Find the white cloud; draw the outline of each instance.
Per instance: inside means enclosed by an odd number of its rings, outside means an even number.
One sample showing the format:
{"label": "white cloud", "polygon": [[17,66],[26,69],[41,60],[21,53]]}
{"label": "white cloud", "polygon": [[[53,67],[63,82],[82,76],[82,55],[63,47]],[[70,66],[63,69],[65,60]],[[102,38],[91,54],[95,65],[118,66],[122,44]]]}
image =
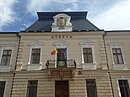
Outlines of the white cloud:
{"label": "white cloud", "polygon": [[[59,3],[62,5],[60,6],[56,6],[59,7],[63,7],[63,5],[69,3],[73,3],[74,5],[72,6],[76,7],[76,4],[75,3],[79,1],[77,0],[30,0],[29,2],[28,0],[27,8],[30,13],[34,15],[36,12],[45,11],[47,10],[45,9],[50,7],[51,10],[52,8],[51,7],[54,3],[55,5]],[[68,10],[72,10],[69,8],[65,9]]]}
{"label": "white cloud", "polygon": [[60,11],[81,11],[85,10],[89,12],[88,16],[91,16],[90,19],[95,25],[101,29],[110,30],[119,30],[130,29],[130,11],[130,0],[29,0],[27,5],[28,11],[29,12],[34,15],[37,13],[35,12],[46,11],[57,11],[57,10],[59,6]]}
{"label": "white cloud", "polygon": [[62,3],[71,3],[78,2],[78,0],[54,0],[54,1]]}
{"label": "white cloud", "polygon": [[22,24],[22,27],[20,29],[20,31],[23,31],[31,25],[33,23],[26,23]]}
{"label": "white cloud", "polygon": [[14,4],[18,1],[15,0],[1,0],[0,3],[0,29],[2,32],[2,27],[9,24],[10,23],[14,21],[14,17],[15,13],[12,11],[13,9]]}
{"label": "white cloud", "polygon": [[95,25],[102,29],[109,30],[130,30],[130,0],[123,0],[119,2],[114,5],[110,8],[104,12],[99,14],[93,18],[91,18],[91,19]]}

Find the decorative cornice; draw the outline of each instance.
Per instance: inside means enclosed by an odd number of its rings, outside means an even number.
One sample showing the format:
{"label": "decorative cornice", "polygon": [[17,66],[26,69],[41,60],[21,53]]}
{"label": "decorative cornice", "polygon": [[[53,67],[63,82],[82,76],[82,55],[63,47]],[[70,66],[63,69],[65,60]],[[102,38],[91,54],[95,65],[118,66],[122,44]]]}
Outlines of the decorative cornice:
{"label": "decorative cornice", "polygon": [[29,46],[43,46],[44,44],[45,43],[37,40],[35,41],[33,41],[29,43]]}

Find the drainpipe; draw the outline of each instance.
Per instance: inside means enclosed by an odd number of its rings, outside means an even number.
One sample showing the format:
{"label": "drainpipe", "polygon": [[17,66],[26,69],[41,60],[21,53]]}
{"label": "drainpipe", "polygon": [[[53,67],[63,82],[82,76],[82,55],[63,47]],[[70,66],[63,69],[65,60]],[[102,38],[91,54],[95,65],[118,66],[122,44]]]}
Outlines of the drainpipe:
{"label": "drainpipe", "polygon": [[13,76],[12,85],[11,93],[10,97],[12,96],[13,87],[15,76],[16,67],[18,55],[20,43],[21,37],[18,32],[17,34],[16,32],[16,37],[18,37],[19,38],[18,43],[17,52],[16,56],[15,67],[13,72]]}
{"label": "drainpipe", "polygon": [[109,71],[110,70],[108,62],[108,56],[107,51],[106,47],[107,49],[106,44],[105,37],[107,34],[107,32],[105,32],[103,36],[104,48],[105,48],[106,58],[107,63],[108,73],[110,81],[112,92],[113,97],[114,97],[114,93],[113,86],[112,79],[111,75]]}

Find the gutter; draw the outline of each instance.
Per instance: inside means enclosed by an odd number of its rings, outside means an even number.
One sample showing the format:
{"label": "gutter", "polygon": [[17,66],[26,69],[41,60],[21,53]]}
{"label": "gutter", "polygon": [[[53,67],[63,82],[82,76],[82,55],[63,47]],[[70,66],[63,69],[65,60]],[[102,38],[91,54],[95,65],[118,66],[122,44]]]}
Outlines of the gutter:
{"label": "gutter", "polygon": [[16,37],[20,38],[19,39],[18,42],[17,53],[16,58],[15,67],[13,71],[12,70],[13,74],[12,87],[11,91],[11,95],[9,96],[12,96],[13,88],[13,87],[15,76],[16,73],[15,73],[17,61],[19,49],[20,45],[21,37],[18,32],[17,34],[16,32]]}
{"label": "gutter", "polygon": [[114,97],[114,91],[113,87],[112,78],[110,72],[109,73],[110,68],[108,62],[108,56],[107,51],[106,47],[107,49],[106,44],[105,38],[107,34],[107,32],[105,32],[103,36],[104,47],[106,55],[106,59],[107,63],[108,73],[110,81],[112,92],[113,97]]}

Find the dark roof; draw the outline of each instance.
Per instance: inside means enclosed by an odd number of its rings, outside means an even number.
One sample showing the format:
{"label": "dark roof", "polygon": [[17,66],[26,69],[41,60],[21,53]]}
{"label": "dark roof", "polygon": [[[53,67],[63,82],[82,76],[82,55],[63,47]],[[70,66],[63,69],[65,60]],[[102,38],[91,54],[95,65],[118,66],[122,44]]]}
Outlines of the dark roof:
{"label": "dark roof", "polygon": [[18,34],[20,32],[0,32],[0,34]]}
{"label": "dark roof", "polygon": [[95,31],[99,30],[97,31],[101,30],[94,25],[87,19],[86,18],[87,14],[86,10],[85,12],[40,12],[36,13],[38,14],[38,20],[35,22],[29,27],[24,31],[27,32],[51,32],[51,28],[53,21],[54,23],[53,19],[53,15],[54,17],[55,15],[63,13],[68,15],[71,16],[71,20],[70,22],[72,23],[73,29],[71,30],[76,31],[93,31],[91,30]]}
{"label": "dark roof", "polygon": [[111,30],[109,31],[104,31],[107,32],[130,32],[130,30]]}

